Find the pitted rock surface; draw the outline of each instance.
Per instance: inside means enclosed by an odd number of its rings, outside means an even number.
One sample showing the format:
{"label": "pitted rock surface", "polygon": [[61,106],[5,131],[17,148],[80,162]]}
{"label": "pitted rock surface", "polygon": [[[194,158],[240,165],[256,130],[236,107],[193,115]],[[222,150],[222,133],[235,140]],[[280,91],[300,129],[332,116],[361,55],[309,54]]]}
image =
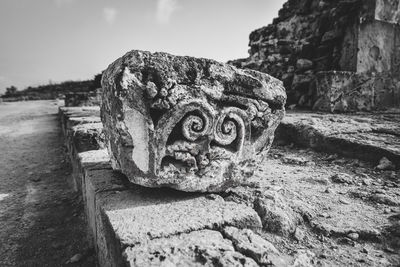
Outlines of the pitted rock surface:
{"label": "pitted rock surface", "polygon": [[266,74],[251,70],[239,70],[232,66],[211,60],[177,56],[164,53],[153,53],[133,50],[111,64],[103,75],[102,82],[103,90],[101,115],[113,168],[120,170],[134,183],[150,187],[161,187],[166,186],[185,191],[221,191],[240,183],[253,174],[255,166],[264,158],[272,143],[275,129],[284,116],[284,107],[286,99],[285,91],[280,81]]}

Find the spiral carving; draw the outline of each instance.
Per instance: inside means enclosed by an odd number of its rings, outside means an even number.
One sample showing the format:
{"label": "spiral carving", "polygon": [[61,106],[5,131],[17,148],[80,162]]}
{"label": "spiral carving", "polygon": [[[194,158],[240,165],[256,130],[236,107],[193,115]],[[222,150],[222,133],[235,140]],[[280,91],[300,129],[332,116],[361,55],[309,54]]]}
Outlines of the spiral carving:
{"label": "spiral carving", "polygon": [[245,124],[243,119],[241,115],[233,108],[227,108],[218,119],[216,123],[215,136],[215,140],[219,145],[226,146],[231,144],[238,139],[243,140],[245,132]]}
{"label": "spiral carving", "polygon": [[183,135],[186,139],[190,141],[194,141],[198,139],[199,137],[207,135],[210,131],[211,127],[209,119],[205,116],[196,115],[192,114],[194,115],[189,115],[185,118],[184,119],[182,125],[182,131]]}

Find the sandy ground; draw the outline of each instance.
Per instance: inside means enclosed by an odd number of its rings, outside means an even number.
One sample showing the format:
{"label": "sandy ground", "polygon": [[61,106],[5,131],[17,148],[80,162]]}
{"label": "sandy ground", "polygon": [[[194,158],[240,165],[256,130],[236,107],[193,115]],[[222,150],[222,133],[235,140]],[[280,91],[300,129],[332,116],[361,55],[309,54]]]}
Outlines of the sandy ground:
{"label": "sandy ground", "polygon": [[94,260],[93,251],[86,242],[86,230],[81,201],[78,195],[71,190],[67,183],[71,168],[64,159],[63,143],[57,115],[58,107],[56,101],[30,101],[13,103],[0,103],[0,241],[0,266],[94,266]]}

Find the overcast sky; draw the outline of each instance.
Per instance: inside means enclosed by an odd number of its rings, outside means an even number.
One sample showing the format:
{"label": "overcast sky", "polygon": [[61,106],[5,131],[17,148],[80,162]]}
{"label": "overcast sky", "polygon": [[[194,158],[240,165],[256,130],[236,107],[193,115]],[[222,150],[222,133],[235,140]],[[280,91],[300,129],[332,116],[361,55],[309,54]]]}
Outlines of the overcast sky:
{"label": "overcast sky", "polygon": [[110,63],[131,49],[138,49],[152,51],[163,51],[179,55],[186,55],[211,58],[221,61],[246,57],[248,48],[248,36],[251,31],[271,23],[285,1],[280,0],[78,0],[0,0],[0,94],[7,86],[14,85],[21,89],[31,85],[47,84],[50,80],[54,82],[81,79],[89,79],[106,68]]}

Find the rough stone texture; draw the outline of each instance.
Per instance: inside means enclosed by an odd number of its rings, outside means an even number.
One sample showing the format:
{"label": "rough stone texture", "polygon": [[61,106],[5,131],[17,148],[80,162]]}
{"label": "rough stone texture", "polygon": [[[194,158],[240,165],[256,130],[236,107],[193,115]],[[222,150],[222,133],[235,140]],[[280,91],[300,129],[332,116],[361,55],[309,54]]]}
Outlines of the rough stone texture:
{"label": "rough stone texture", "polygon": [[348,72],[329,71],[331,72],[320,72],[316,75],[317,89],[317,100],[314,104],[313,109],[332,112],[339,111],[371,111],[378,107],[383,107],[400,106],[400,87],[397,80],[387,73],[376,73],[372,74]]}
{"label": "rough stone texture", "polygon": [[[149,240],[162,237],[166,237],[185,232],[203,229],[205,228],[214,229],[226,225],[232,225],[238,227],[262,228],[260,219],[254,210],[246,206],[223,200],[222,198],[212,199],[201,196],[195,196],[183,194],[168,190],[159,190],[156,192],[138,187],[136,189],[102,197],[100,204],[104,213],[122,244],[128,245],[130,244],[145,243]],[[151,192],[156,193],[152,196]]]}
{"label": "rough stone texture", "polygon": [[276,134],[278,141],[282,141],[286,143],[294,143],[301,146],[308,147],[321,151],[326,151],[370,161],[377,165],[382,158],[385,157],[393,162],[400,169],[400,111],[393,111],[393,113],[368,115],[364,114],[355,114],[350,116],[325,114],[299,113],[288,113],[279,127]]}
{"label": "rough stone texture", "polygon": [[175,56],[164,53],[152,53],[141,51],[131,51],[110,65],[103,75],[102,81],[103,91],[103,100],[101,112],[113,168],[120,170],[134,183],[150,187],[170,187],[186,191],[221,191],[239,183],[252,175],[255,167],[265,156],[272,142],[275,130],[283,116],[286,97],[285,91],[280,81],[262,73],[250,70],[239,70],[234,67],[211,60]]}
{"label": "rough stone texture", "polygon": [[[100,116],[100,107],[96,106],[92,106],[94,107],[60,107],[59,110],[60,121],[64,136],[66,135],[67,130],[76,124],[72,124],[68,121],[74,118],[91,117],[89,118],[95,117],[99,118]],[[91,121],[93,120],[89,119],[89,122],[97,122],[95,121]]]}
{"label": "rough stone texture", "polygon": [[114,262],[123,263],[122,256],[123,248],[141,245],[145,246],[154,239],[167,238],[184,233],[205,229],[218,229],[226,225],[230,225],[242,228],[248,227],[256,229],[261,227],[261,221],[255,211],[248,207],[231,202],[226,202],[220,198],[214,200],[201,196],[195,196],[165,189],[148,189],[134,185],[132,189],[116,193],[110,192],[101,192],[96,195],[96,205],[97,231],[99,250],[99,256],[103,262]]}
{"label": "rough stone texture", "polygon": [[286,236],[291,236],[295,231],[297,226],[304,221],[300,214],[294,211],[282,198],[279,194],[272,194],[261,197],[255,200],[254,207],[257,211],[260,216],[263,223],[263,228],[268,231],[281,235]]}
{"label": "rough stone texture", "polygon": [[[290,0],[285,3],[278,16],[270,25],[254,31],[250,34],[249,51],[249,58],[228,62],[238,67],[254,69],[267,73],[282,80],[287,91],[288,97],[288,105],[332,111],[330,107],[332,103],[326,94],[332,95],[337,104],[334,111],[366,110],[382,109],[400,106],[400,63],[400,51],[399,0],[352,0],[348,1],[326,0],[316,0],[298,1]],[[343,81],[344,88],[336,82],[321,83],[321,76],[331,80],[332,75],[337,81]],[[349,82],[348,76],[355,76],[357,80]],[[357,101],[356,106],[345,102]],[[339,103],[340,95],[343,95],[343,103]],[[316,75],[323,70],[324,74]]]}
{"label": "rough stone texture", "polygon": [[95,121],[99,121],[99,107],[61,107],[59,110],[59,114],[61,122],[61,127],[63,131],[65,139],[65,144],[68,154],[68,159],[72,164],[73,171],[71,180],[69,181],[71,185],[75,190],[80,192],[82,189],[82,185],[81,181],[83,180],[81,176],[82,170],[78,154],[87,151],[105,148],[104,140],[104,136],[102,132],[103,127],[101,123]]}
{"label": "rough stone texture", "polygon": [[[255,172],[244,185],[230,189],[220,195],[191,194],[168,189],[150,189],[131,184],[124,175],[111,169],[107,150],[86,151],[75,155],[78,159],[71,162],[79,165],[78,169],[82,181],[84,202],[90,234],[94,241],[99,266],[135,266],[137,262],[152,262],[156,265],[166,265],[170,263],[184,262],[185,266],[210,265],[218,264],[224,266],[251,264],[255,263],[261,266],[268,260],[277,266],[397,266],[400,262],[399,216],[400,198],[399,191],[400,171],[393,170],[387,159],[381,159],[378,165],[338,156],[315,152],[309,149],[298,149],[278,146],[272,147],[267,164],[260,165]],[[125,227],[118,227],[122,232],[132,233],[133,237],[123,234],[128,242],[123,243],[110,223],[109,212],[129,209],[133,211],[148,208],[154,211],[159,204],[162,210],[169,205],[179,208],[191,206],[180,203],[192,200],[197,204],[207,200],[214,204],[193,205],[197,211],[203,208],[204,212],[190,211],[179,217],[176,229],[166,228],[166,236],[150,230],[150,235],[140,234],[140,244],[132,244],[128,240],[138,240],[133,233],[145,232],[148,225],[158,225],[153,222],[141,224],[133,231]],[[383,133],[398,136],[399,115],[387,113],[373,116],[317,114],[308,117],[304,114],[296,118],[290,114],[288,118],[297,121],[307,121],[309,129],[304,125],[304,130],[317,128],[319,133],[349,133],[368,134],[372,131],[376,134]],[[268,206],[268,210],[276,211],[281,208],[295,219],[295,231],[289,230],[289,236],[273,233],[273,228],[266,227],[269,223],[262,208]],[[169,226],[174,225],[168,221],[174,218],[175,207],[154,218]],[[251,209],[252,205],[263,219],[264,229],[249,230],[244,228],[260,228],[260,220]],[[221,217],[229,218],[236,209],[237,216],[226,225],[220,221]],[[274,217],[277,224],[285,225],[286,216]],[[360,149],[357,153],[374,154],[369,151]],[[391,146],[392,140],[385,139],[387,147]],[[271,244],[281,252],[277,255]],[[163,229],[164,224],[159,227],[154,228]],[[221,209],[215,209],[220,204]]]}
{"label": "rough stone texture", "polygon": [[273,244],[259,236],[249,229],[238,229],[234,227],[226,227],[223,231],[225,237],[231,240],[237,250],[243,254],[255,260],[259,264],[263,266],[271,265],[276,266],[288,266],[288,263],[283,255],[280,255],[280,253]]}
{"label": "rough stone texture", "polygon": [[387,22],[392,23],[398,23],[400,20],[400,2],[397,0],[377,0],[376,3],[375,18],[378,20]]}
{"label": "rough stone texture", "polygon": [[78,153],[91,150],[96,150],[100,149],[105,148],[105,140],[103,131],[103,127],[102,123],[86,123],[84,124],[79,124],[67,130],[67,135],[66,140],[74,147],[74,151]]}
{"label": "rough stone texture", "polygon": [[183,234],[166,239],[166,238],[152,240],[147,246],[135,246],[131,248],[127,248],[124,253],[129,266],[228,266],[259,266],[254,260],[241,254],[235,250],[231,242],[223,237],[220,232],[208,230],[201,230],[187,234]]}
{"label": "rough stone texture", "polygon": [[65,107],[70,107],[91,106],[96,106],[100,105],[101,101],[101,89],[97,89],[99,90],[88,92],[82,92],[66,93],[65,96],[64,100],[65,104]]}
{"label": "rough stone texture", "polygon": [[[203,196],[198,194],[190,194],[168,189],[150,189],[134,185],[122,174],[111,169],[110,159],[106,149],[85,151],[78,154],[79,147],[90,147],[91,141],[82,135],[76,135],[77,141],[73,138],[66,138],[68,152],[73,168],[73,181],[75,189],[81,192],[88,226],[88,234],[96,250],[99,266],[121,266],[121,264],[130,264],[128,259],[123,258],[124,249],[142,243],[143,254],[134,254],[141,259],[151,257],[150,250],[154,239],[164,238],[166,243],[173,244],[176,236],[194,231],[205,229],[221,229],[226,225],[231,225],[242,228],[249,227],[255,229],[261,229],[261,222],[256,212],[247,206],[225,201],[220,197],[216,195]],[[233,264],[241,265],[245,263],[249,266],[257,266],[253,260],[234,250],[231,241],[223,239],[219,232],[214,232],[207,241],[192,239],[192,244],[189,250],[193,247],[200,247],[207,243],[210,247],[204,247],[205,251],[194,250],[195,255],[202,255],[209,260],[218,261],[225,266],[229,266]],[[87,118],[82,115],[82,108],[62,108],[59,115],[62,120],[62,127],[68,134],[73,129],[85,126],[90,128],[94,117],[91,111]],[[200,258],[192,258],[184,253],[180,254],[175,255],[167,260],[180,260],[196,265]],[[212,239],[217,235],[216,240],[221,244],[216,244]],[[227,251],[222,251],[222,243]]]}
{"label": "rough stone texture", "polygon": [[[221,266],[259,266],[271,261],[280,262],[274,258],[276,250],[270,243],[250,230],[241,228],[262,229],[261,221],[256,212],[248,206],[227,201],[218,195],[211,195],[191,194],[170,189],[151,189],[131,184],[124,175],[111,169],[110,158],[106,149],[94,150],[77,153],[77,146],[82,145],[86,147],[90,144],[90,140],[78,134],[79,143],[71,139],[67,139],[72,165],[76,173],[73,177],[81,188],[82,196],[88,227],[88,234],[96,250],[99,266],[140,266],[149,264],[162,265],[170,264],[186,266],[213,266],[217,264]],[[65,123],[69,126],[63,126],[68,133],[74,128],[84,126],[90,126],[96,116],[66,118]],[[61,118],[65,117],[64,113],[72,111],[65,108],[60,114]],[[73,114],[79,113],[75,108]]]}
{"label": "rough stone texture", "polygon": [[97,169],[85,168],[86,173],[83,177],[82,184],[83,200],[85,207],[85,212],[88,225],[88,231],[91,237],[94,242],[96,249],[99,252],[101,248],[99,248],[97,225],[98,219],[96,216],[96,195],[101,192],[114,191],[118,191],[127,190],[128,188],[124,182],[126,180],[120,173],[112,171],[111,169]]}

